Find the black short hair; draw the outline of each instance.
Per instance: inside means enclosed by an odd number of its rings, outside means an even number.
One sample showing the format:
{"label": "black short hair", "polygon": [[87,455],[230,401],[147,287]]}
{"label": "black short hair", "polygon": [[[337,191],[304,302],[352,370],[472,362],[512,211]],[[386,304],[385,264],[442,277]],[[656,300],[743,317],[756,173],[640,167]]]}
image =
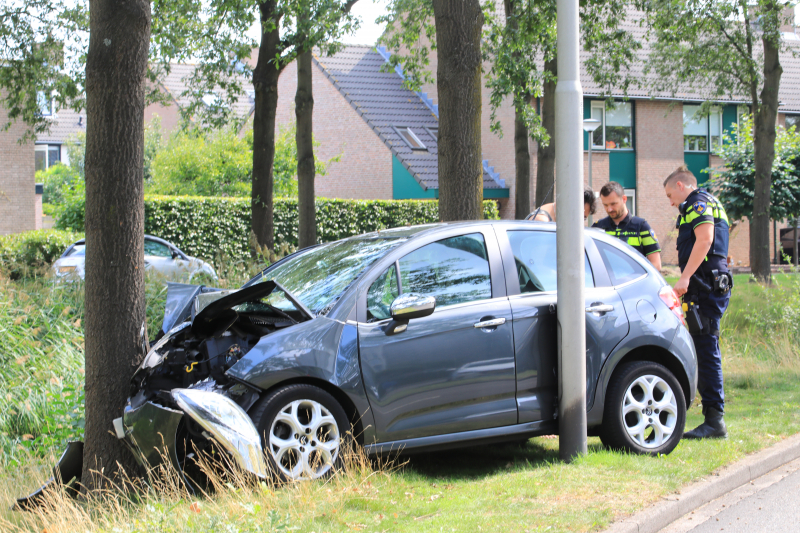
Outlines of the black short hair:
{"label": "black short hair", "polygon": [[594,191],[590,188],[584,188],[584,204],[588,204],[590,207],[590,214],[596,214],[596,197]]}
{"label": "black short hair", "polygon": [[600,191],[600,195],[604,197],[608,197],[612,192],[616,194],[621,198],[624,196],[624,190],[622,186],[617,182],[613,181],[609,181],[602,187]]}

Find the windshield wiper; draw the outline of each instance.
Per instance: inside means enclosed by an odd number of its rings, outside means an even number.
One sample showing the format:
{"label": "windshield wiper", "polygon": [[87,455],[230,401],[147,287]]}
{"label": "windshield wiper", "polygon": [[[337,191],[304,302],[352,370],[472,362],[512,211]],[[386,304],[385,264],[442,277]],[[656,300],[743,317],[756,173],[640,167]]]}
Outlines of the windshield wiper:
{"label": "windshield wiper", "polygon": [[310,321],[317,316],[314,313],[304,305],[288,290],[275,280],[272,280],[275,284],[277,288],[284,292],[287,298],[301,313],[306,315]]}

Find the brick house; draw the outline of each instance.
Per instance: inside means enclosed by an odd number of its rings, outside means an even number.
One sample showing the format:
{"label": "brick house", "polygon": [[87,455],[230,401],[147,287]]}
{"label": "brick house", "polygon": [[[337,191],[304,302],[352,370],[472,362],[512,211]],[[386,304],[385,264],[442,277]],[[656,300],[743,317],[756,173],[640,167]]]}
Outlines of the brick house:
{"label": "brick house", "polygon": [[[41,228],[41,194],[36,194],[34,174],[34,146],[32,142],[21,144],[17,142],[27,130],[27,126],[17,120],[7,131],[0,130],[0,235]],[[9,119],[4,107],[0,104],[0,124],[5,124]],[[0,102],[5,97],[0,94]]]}

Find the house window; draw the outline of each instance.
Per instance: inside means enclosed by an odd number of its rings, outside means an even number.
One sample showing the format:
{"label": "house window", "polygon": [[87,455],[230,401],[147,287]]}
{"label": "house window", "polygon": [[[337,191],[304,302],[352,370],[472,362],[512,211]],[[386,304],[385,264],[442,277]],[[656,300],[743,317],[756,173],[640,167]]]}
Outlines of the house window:
{"label": "house window", "polygon": [[626,206],[631,215],[634,216],[636,215],[636,199],[635,201],[636,193],[636,189],[626,188],[624,191],[624,195],[627,197]]}
{"label": "house window", "polygon": [[591,118],[599,120],[601,124],[593,133],[592,144],[593,148],[610,150],[619,149],[633,149],[633,107],[631,102],[615,102],[613,108],[607,107],[604,101],[592,101],[591,106]]}
{"label": "house window", "polygon": [[408,146],[414,150],[425,150],[426,146],[424,144],[414,133],[410,127],[394,127],[395,130],[405,142]]}
{"label": "house window", "polygon": [[35,145],[35,171],[44,170],[57,163],[60,162],[60,145]]}
{"label": "house window", "polygon": [[722,114],[720,108],[712,108],[711,112],[707,115],[702,115],[700,111],[702,106],[696,105],[683,105],[683,112],[684,134],[684,150],[690,152],[712,152],[717,150],[721,146],[722,138]]}
{"label": "house window", "polygon": [[39,111],[42,116],[51,116],[54,114],[53,109],[53,102],[52,98],[49,94],[44,91],[37,91],[37,103]]}
{"label": "house window", "polygon": [[434,141],[438,142],[438,127],[426,127],[428,126],[424,127],[424,128],[428,133]]}
{"label": "house window", "polygon": [[800,115],[785,115],[785,128],[788,129],[793,126],[796,128],[796,132],[799,128],[797,127],[800,126]]}

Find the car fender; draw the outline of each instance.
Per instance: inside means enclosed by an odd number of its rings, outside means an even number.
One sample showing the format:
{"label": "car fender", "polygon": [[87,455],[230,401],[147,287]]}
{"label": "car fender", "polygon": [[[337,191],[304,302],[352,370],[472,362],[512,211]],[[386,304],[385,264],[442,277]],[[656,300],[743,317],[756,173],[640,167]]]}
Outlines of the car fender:
{"label": "car fender", "polygon": [[229,376],[252,385],[263,391],[268,391],[285,383],[304,382],[321,385],[335,396],[341,404],[345,399],[352,405],[342,405],[347,411],[351,406],[363,432],[364,441],[372,440],[374,426],[360,369],[357,329],[354,325],[320,316],[313,319],[263,337],[246,355],[226,372]]}
{"label": "car fender", "polygon": [[[624,360],[635,353],[637,359],[647,359],[647,357],[640,357],[648,347],[659,353],[653,355],[653,360],[658,361],[668,353],[684,371],[686,379],[691,383],[691,369],[687,367],[683,360],[673,348],[673,340],[675,336],[675,332],[670,336],[652,334],[634,331],[636,324],[631,322],[631,331],[627,337],[620,342],[612,353],[606,360],[601,368],[595,393],[594,402],[591,409],[587,413],[587,422],[590,427],[602,424],[606,392],[611,378],[618,365]],[[680,376],[675,376],[680,380]]]}

